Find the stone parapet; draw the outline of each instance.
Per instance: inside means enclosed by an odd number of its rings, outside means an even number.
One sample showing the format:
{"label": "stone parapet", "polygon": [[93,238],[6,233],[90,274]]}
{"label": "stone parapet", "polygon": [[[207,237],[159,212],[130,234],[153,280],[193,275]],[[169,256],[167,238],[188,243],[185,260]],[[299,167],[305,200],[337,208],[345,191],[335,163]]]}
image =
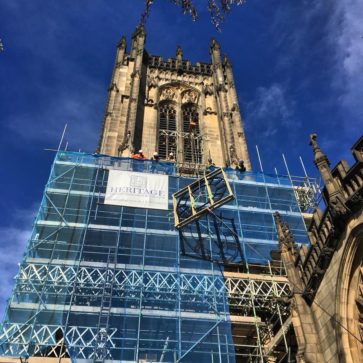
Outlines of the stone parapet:
{"label": "stone parapet", "polygon": [[[323,213],[319,208],[315,211],[308,231],[311,242],[311,245],[306,254],[300,252],[295,262],[301,272],[301,277],[305,287],[303,295],[307,301],[311,304],[324,276],[324,275],[330,264],[333,255],[345,230],[346,225],[351,218],[354,218],[355,213],[362,209],[363,197],[363,162],[361,156],[363,152],[363,135],[354,145],[352,149],[352,153],[355,160],[354,164],[350,169],[345,161],[340,161],[331,173],[336,188],[330,194],[325,186],[323,192],[326,207]],[[324,171],[327,172],[326,165]],[[338,194],[339,198],[335,198]]]}

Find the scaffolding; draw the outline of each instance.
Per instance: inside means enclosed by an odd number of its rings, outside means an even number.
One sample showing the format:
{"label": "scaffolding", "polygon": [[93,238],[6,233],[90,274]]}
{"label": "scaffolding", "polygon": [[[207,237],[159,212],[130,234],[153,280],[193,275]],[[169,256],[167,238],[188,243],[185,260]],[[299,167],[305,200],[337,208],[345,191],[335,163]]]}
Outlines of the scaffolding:
{"label": "scaffolding", "polygon": [[312,213],[318,207],[321,200],[321,189],[319,180],[317,178],[305,177],[291,176],[291,180],[296,197],[302,213]]}
{"label": "scaffolding", "polygon": [[172,195],[175,223],[175,228],[179,229],[194,220],[198,220],[203,214],[208,213],[217,208],[229,202],[234,198],[230,185],[222,168],[218,168],[218,169],[204,175],[204,177],[197,180]]}
{"label": "scaffolding", "polygon": [[[216,263],[222,271],[225,281],[229,288],[228,298],[230,313],[232,317],[232,336],[235,348],[236,360],[242,362],[262,362],[273,360],[290,362],[292,356],[296,355],[297,348],[294,333],[291,326],[290,303],[289,297],[291,292],[285,276],[284,283],[285,295],[281,294],[274,282],[280,279],[285,273],[281,260],[275,261],[271,260],[257,265],[250,264],[248,256],[243,253],[239,235],[236,227],[235,218],[231,213],[227,219],[219,210],[234,198],[229,182],[223,170],[218,169],[213,172],[195,181],[173,195],[175,226],[179,229],[182,255]],[[260,293],[265,287],[265,292],[261,297]],[[267,200],[271,206],[271,201],[269,196]],[[244,290],[248,285],[249,291]],[[237,292],[231,295],[231,291]],[[243,316],[243,320],[238,319]],[[265,185],[268,195],[268,189]]]}
{"label": "scaffolding", "polygon": [[178,174],[192,175],[196,176],[203,175],[208,166],[203,159],[203,145],[207,138],[207,137],[200,133],[198,128],[198,132],[192,131],[187,132],[183,131],[160,129],[158,137],[158,152],[161,159],[167,160],[171,152],[174,156]]}
{"label": "scaffolding", "polygon": [[[0,331],[0,354],[8,356],[70,357],[73,362],[263,362],[274,355],[283,363],[294,354],[294,341],[288,311],[288,298],[291,292],[281,260],[271,258],[271,252],[277,249],[278,243],[273,217],[276,210],[288,221],[298,243],[307,243],[308,237],[289,178],[250,172],[241,173],[229,168],[222,171],[229,183],[234,199],[214,210],[207,206],[214,214],[204,215],[208,220],[200,223],[205,246],[209,245],[208,259],[200,258],[200,249],[193,249],[195,238],[194,231],[182,235],[174,227],[172,195],[196,181],[196,178],[179,176],[177,166],[174,162],[157,162],[60,151],[56,155],[28,245],[21,263]],[[169,211],[109,205],[104,204],[109,169],[169,175]],[[221,246],[230,252],[223,257],[232,263],[223,264],[214,243],[216,234],[222,236]],[[188,253],[180,253],[183,244]],[[232,251],[239,251],[235,257]]]}

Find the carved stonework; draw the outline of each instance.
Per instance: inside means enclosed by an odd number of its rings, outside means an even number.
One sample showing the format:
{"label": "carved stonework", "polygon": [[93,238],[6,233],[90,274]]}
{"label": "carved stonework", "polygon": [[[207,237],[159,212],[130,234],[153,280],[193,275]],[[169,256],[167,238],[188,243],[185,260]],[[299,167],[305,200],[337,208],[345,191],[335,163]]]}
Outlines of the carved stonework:
{"label": "carved stonework", "polygon": [[139,70],[135,70],[135,71],[131,73],[131,78],[140,78],[140,71]]}
{"label": "carved stonework", "polygon": [[333,218],[342,217],[346,215],[349,211],[345,204],[345,200],[344,195],[341,188],[334,178],[330,169],[330,164],[328,159],[326,155],[322,152],[317,143],[317,134],[310,134],[310,145],[312,146],[314,154],[314,162],[318,169],[321,175],[323,181],[328,195],[328,205],[330,209],[331,214]]}
{"label": "carved stonework", "polygon": [[199,96],[197,92],[193,90],[186,90],[182,95],[182,103],[192,103],[197,104],[198,102],[198,96]]}
{"label": "carved stonework", "polygon": [[359,335],[363,341],[363,261],[361,261],[359,270],[358,275],[358,286],[356,296],[357,296],[355,301],[356,305],[358,320],[359,321],[356,325],[356,330],[358,331]]}
{"label": "carved stonework", "polygon": [[177,99],[177,90],[174,88],[173,88],[170,87],[162,89],[162,90],[160,94],[160,101],[166,100],[170,100],[172,101]]}
{"label": "carved stonework", "polygon": [[210,115],[208,114],[215,115],[218,113],[215,111],[210,107],[206,107],[206,108],[203,113],[205,115]]}
{"label": "carved stonework", "polygon": [[150,107],[154,106],[154,100],[150,98],[151,99],[145,99],[145,106],[150,106]]}
{"label": "carved stonework", "polygon": [[279,241],[279,247],[281,252],[290,252],[292,256],[296,259],[298,255],[297,250],[297,246],[294,240],[294,238],[290,230],[289,226],[287,222],[282,221],[280,214],[276,212],[275,211],[274,216]]}
{"label": "carved stonework", "polygon": [[224,84],[218,84],[216,88],[218,92],[226,92],[227,90]]}
{"label": "carved stonework", "polygon": [[329,202],[329,206],[331,214],[333,218],[342,217],[346,215],[349,211],[350,210],[346,207],[345,202],[342,197],[339,194],[335,196],[330,198]]}
{"label": "carved stonework", "polygon": [[109,87],[109,91],[112,91],[119,92],[119,90],[116,84],[117,83],[111,83],[113,84]]}
{"label": "carved stonework", "polygon": [[236,163],[237,166],[239,160],[238,159],[237,152],[236,154],[236,149],[234,145],[230,145],[229,149],[230,151],[230,157],[232,161],[232,162]]}
{"label": "carved stonework", "polygon": [[231,109],[232,112],[239,112],[239,108],[238,104],[234,103]]}
{"label": "carved stonework", "polygon": [[157,77],[150,75],[149,76],[147,80],[147,84],[149,88],[153,88],[154,86],[154,88],[158,87],[158,77]]}
{"label": "carved stonework", "polygon": [[[176,111],[171,127],[179,132],[186,128],[183,111],[189,105],[193,105],[198,113],[200,130],[205,135],[212,135],[213,139],[211,143],[206,141],[201,149],[203,155],[198,161],[201,165],[208,157],[210,152],[216,165],[221,166],[235,164],[238,158],[244,160],[247,170],[251,170],[247,148],[244,137],[237,140],[237,132],[243,132],[238,109],[236,92],[233,88],[233,77],[231,65],[226,57],[222,62],[220,54],[220,46],[216,40],[212,41],[210,49],[210,61],[193,63],[184,57],[182,48],[178,46],[174,56],[166,59],[148,52],[144,49],[145,37],[145,31],[138,28],[134,34],[128,52],[125,38],[122,38],[118,45],[114,70],[111,82],[107,111],[113,112],[112,121],[112,132],[109,133],[111,121],[105,121],[102,126],[99,148],[100,152],[112,155],[119,155],[119,149],[123,151],[121,156],[129,156],[129,148],[123,150],[126,146],[124,137],[130,129],[133,146],[137,149],[143,149],[149,154],[163,145],[159,138],[160,112],[160,103],[172,103]],[[180,154],[184,154],[186,140],[177,143],[180,150]],[[228,110],[228,119],[223,119],[221,112]]]}
{"label": "carved stonework", "polygon": [[127,149],[129,149],[131,155],[131,152],[132,154],[134,150],[131,138],[131,133],[132,132],[128,131],[125,136],[123,141],[122,144],[119,145],[118,150],[118,156],[121,156],[123,152]]}
{"label": "carved stonework", "polygon": [[150,74],[147,78],[146,87],[146,97],[145,104],[149,105],[150,103],[149,101],[155,102],[154,101],[149,99],[150,97],[150,90],[153,88],[157,88],[158,86],[158,77],[156,77]]}
{"label": "carved stonework", "polygon": [[182,60],[183,56],[183,52],[181,47],[179,46],[177,46],[176,55],[176,59],[181,60]]}
{"label": "carved stonework", "polygon": [[277,357],[273,356],[268,356],[267,359],[267,363],[273,363],[277,362]]}
{"label": "carved stonework", "polygon": [[359,204],[363,202],[363,197],[358,193],[360,192],[357,192],[351,196],[350,200],[355,204]]}
{"label": "carved stonework", "polygon": [[205,85],[204,85],[203,89],[203,93],[206,95],[213,95],[213,89],[212,85],[208,84],[207,84]]}

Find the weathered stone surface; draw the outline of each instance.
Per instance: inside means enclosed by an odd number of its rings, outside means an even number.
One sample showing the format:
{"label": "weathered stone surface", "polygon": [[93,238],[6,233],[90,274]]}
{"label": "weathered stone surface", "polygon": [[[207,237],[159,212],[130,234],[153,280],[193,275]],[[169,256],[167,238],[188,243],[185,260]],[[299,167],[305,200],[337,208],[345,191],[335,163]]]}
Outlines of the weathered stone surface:
{"label": "weathered stone surface", "polygon": [[[298,289],[294,289],[295,311],[293,322],[302,358],[309,362],[344,363],[358,363],[363,361],[362,328],[362,317],[363,269],[363,183],[362,175],[363,167],[363,136],[351,147],[355,163],[350,169],[345,161],[341,161],[332,171],[327,158],[319,148],[316,135],[311,135],[311,144],[314,150],[315,162],[325,183],[323,194],[326,208],[324,212],[318,209],[314,213],[309,229],[309,235],[312,244],[308,250],[296,253],[291,235],[279,216],[276,219],[282,257],[286,264],[289,280]],[[322,352],[322,356],[314,353]]]}
{"label": "weathered stone surface", "polygon": [[98,152],[118,156],[127,156],[141,148],[147,157],[151,157],[154,152],[159,150],[160,136],[160,105],[166,102],[171,104],[176,110],[176,144],[174,152],[178,162],[186,161],[185,146],[189,141],[190,136],[183,125],[182,110],[186,105],[192,105],[198,115],[201,143],[201,163],[207,164],[209,158],[218,166],[235,165],[242,159],[248,171],[251,167],[233,78],[232,68],[228,59],[221,60],[219,44],[213,39],[210,47],[211,63],[203,63],[199,62],[195,65],[184,59],[181,47],[177,48],[176,57],[164,61],[160,56],[150,56],[144,48],[145,38],[145,31],[136,31],[132,38],[132,46],[130,52],[126,52],[126,43],[125,39],[117,45],[116,59],[98,148]]}

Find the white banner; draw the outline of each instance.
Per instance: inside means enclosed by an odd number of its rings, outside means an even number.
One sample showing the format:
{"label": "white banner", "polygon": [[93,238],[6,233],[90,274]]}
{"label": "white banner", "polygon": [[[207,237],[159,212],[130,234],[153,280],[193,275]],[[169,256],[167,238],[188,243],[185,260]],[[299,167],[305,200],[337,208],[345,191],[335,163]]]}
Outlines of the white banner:
{"label": "white banner", "polygon": [[132,172],[116,170],[110,170],[109,173],[104,204],[117,205],[144,208],[159,209],[168,210],[168,176],[164,175],[143,173]]}

